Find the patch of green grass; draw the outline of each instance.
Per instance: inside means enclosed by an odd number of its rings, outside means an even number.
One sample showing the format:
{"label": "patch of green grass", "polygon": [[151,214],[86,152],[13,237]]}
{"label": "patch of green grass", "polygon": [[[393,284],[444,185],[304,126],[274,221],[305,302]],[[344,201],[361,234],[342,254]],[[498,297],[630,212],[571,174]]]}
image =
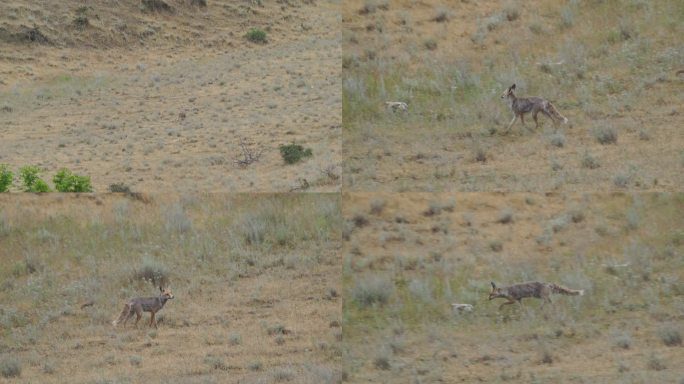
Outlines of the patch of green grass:
{"label": "patch of green grass", "polygon": [[53,180],[56,190],[60,192],[92,192],[91,180],[89,176],[82,176],[74,174],[68,169],[65,168],[58,171]]}

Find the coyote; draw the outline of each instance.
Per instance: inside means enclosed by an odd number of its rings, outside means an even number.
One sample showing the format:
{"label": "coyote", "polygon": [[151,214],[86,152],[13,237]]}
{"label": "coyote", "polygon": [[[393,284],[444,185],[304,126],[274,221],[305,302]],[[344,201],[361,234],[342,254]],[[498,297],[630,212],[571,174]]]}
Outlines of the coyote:
{"label": "coyote", "polygon": [[160,286],[160,295],[156,297],[140,297],[129,300],[124,306],[124,308],[118,318],[112,322],[112,326],[116,326],[123,320],[124,328],[128,320],[135,314],[136,316],[135,327],[142,316],[142,312],[151,312],[150,326],[158,327],[155,320],[155,314],[162,309],[168,300],[175,298],[169,289],[164,289]]}
{"label": "coyote", "polygon": [[521,299],[531,297],[543,299],[542,308],[546,302],[551,303],[550,294],[581,295],[585,294],[583,290],[572,290],[553,283],[533,282],[522,283],[500,288],[496,287],[495,283],[491,281],[492,290],[489,296],[489,300],[497,298],[505,298],[509,301],[502,303],[499,307],[499,311],[504,305],[513,304],[517,301],[522,306]]}
{"label": "coyote", "polygon": [[514,113],[514,117],[509,124],[506,130],[508,132],[519,116],[525,128],[524,115],[527,113],[532,113],[537,129],[539,126],[537,115],[540,111],[542,113],[552,120],[556,127],[559,122],[568,123],[568,119],[560,114],[556,109],[551,102],[539,97],[516,97],[513,91],[515,90],[517,84],[514,84],[505,90],[501,96],[502,99],[508,99],[511,109]]}

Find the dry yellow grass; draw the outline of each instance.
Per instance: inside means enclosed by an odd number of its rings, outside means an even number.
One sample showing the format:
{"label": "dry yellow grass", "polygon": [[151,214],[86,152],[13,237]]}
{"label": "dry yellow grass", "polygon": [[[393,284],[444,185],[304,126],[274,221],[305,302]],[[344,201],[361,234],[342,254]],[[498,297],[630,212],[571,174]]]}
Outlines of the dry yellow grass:
{"label": "dry yellow grass", "polygon": [[[684,185],[681,92],[684,76],[675,73],[682,68],[684,49],[681,43],[684,21],[682,2],[670,0],[647,1],[467,1],[463,2],[354,0],[343,3],[343,117],[344,185],[356,191],[520,191],[675,190]],[[535,130],[530,114],[524,130],[519,120],[508,135],[503,131],[513,116],[505,102],[498,97],[511,83],[517,83],[519,96],[540,96],[551,100],[571,122],[555,131],[552,122],[540,115],[541,128]],[[408,113],[388,113],[381,104],[389,100],[408,102]],[[617,144],[600,144],[596,136],[609,129],[617,134]]]}
{"label": "dry yellow grass", "polygon": [[[142,11],[140,0],[83,2],[71,0],[30,2],[10,1],[0,4],[0,38],[3,48],[0,58],[0,163],[8,163],[14,171],[29,164],[42,166],[48,179],[62,166],[92,177],[95,191],[106,192],[109,184],[123,182],[138,191],[286,191],[307,187],[313,191],[337,191],[341,169],[341,112],[339,22],[337,1],[250,2],[209,1],[207,7],[190,6],[189,0],[167,1],[174,9],[173,13]],[[286,166],[277,147],[294,141],[313,149],[313,157],[299,164]],[[263,152],[259,161],[244,168],[236,167],[235,160],[242,157],[241,138],[251,152]],[[244,36],[252,27],[266,31],[268,44],[253,44]],[[34,24],[49,41],[43,44],[25,39]],[[84,15],[90,24],[84,29],[74,25],[75,19]]]}
{"label": "dry yellow grass", "polygon": [[[0,337],[0,372],[14,359],[21,365],[19,378],[0,377],[0,382],[25,383],[132,383],[145,382],[208,383],[260,383],[281,382],[330,383],[339,381],[341,322],[339,255],[339,198],[334,195],[207,195],[188,197],[165,195],[146,196],[147,202],[115,196],[27,195],[0,195]],[[157,287],[133,277],[146,267],[166,276],[175,297],[156,315],[160,325],[155,331],[141,321],[138,328],[111,326],[128,298],[156,295]],[[149,312],[142,319],[149,322]],[[80,308],[90,301],[94,305]]]}
{"label": "dry yellow grass", "polygon": [[[622,194],[550,195],[481,193],[452,195],[444,193],[349,193],[343,197],[344,233],[344,370],[350,382],[634,382],[678,382],[684,378],[680,368],[684,363],[681,345],[669,346],[664,341],[683,334],[680,312],[684,306],[683,222],[684,194]],[[491,280],[502,286],[532,280],[552,282],[586,291],[584,296],[553,296],[553,305],[542,308],[539,299],[523,299],[523,309],[511,305],[497,310],[503,300],[487,301]],[[456,314],[451,311],[451,303],[473,304],[473,313]]]}

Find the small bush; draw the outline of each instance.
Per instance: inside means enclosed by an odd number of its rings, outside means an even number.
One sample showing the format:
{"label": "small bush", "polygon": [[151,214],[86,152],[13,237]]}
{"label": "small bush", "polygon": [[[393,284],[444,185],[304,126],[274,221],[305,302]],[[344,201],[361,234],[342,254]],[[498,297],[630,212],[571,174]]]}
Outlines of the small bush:
{"label": "small bush", "polygon": [[262,368],[262,363],[259,361],[255,361],[248,364],[248,369],[252,371],[260,371]]}
{"label": "small bush", "polygon": [[424,46],[429,50],[433,50],[437,49],[437,42],[435,39],[431,38],[426,40],[425,39]]}
{"label": "small bush", "polygon": [[575,16],[575,11],[569,7],[565,6],[567,7],[562,8],[560,13],[561,21],[561,28],[564,29],[571,28],[574,24]]}
{"label": "small bush", "polygon": [[565,136],[562,134],[553,134],[550,138],[550,140],[551,144],[557,147],[561,148],[565,146],[566,140]]}
{"label": "small bush", "polygon": [[659,335],[663,343],[667,346],[682,346],[682,337],[680,332],[676,329],[670,326],[660,329]]}
{"label": "small bush", "polygon": [[89,176],[82,176],[74,174],[69,169],[63,168],[54,176],[53,180],[56,190],[60,192],[92,192],[91,180]]}
{"label": "small bush", "polygon": [[142,280],[150,282],[156,286],[165,286],[168,282],[168,268],[164,265],[146,256],[145,256],[139,269],[135,270],[132,276],[134,280]]}
{"label": "small bush", "polygon": [[507,208],[502,211],[499,216],[497,220],[498,223],[503,224],[508,224],[513,222],[514,221],[513,214],[512,210]]}
{"label": "small bush", "polygon": [[39,175],[41,171],[39,167],[35,166],[26,166],[20,169],[20,177],[23,183],[24,187],[24,191],[29,192],[33,192],[40,193],[49,192],[50,188],[45,181],[41,179]]}
{"label": "small bush", "polygon": [[89,20],[87,16],[85,14],[81,13],[76,16],[73,21],[73,25],[78,29],[84,29],[89,26]]}
{"label": "small bush", "polygon": [[229,368],[228,367],[223,360],[216,356],[209,355],[204,358],[204,363],[210,366],[210,368],[214,369],[215,370],[226,370]]}
{"label": "small bush", "polygon": [[448,22],[450,18],[449,12],[447,9],[441,8],[436,11],[436,12],[435,16],[431,19],[431,21],[438,22]]}
{"label": "small bush", "polygon": [[21,373],[21,366],[19,362],[11,358],[7,359],[0,360],[0,372],[4,378],[20,377]]}
{"label": "small bush", "polygon": [[356,285],[352,290],[352,299],[360,308],[367,308],[376,305],[376,304],[381,305],[387,304],[394,291],[393,283],[389,280],[376,276],[370,276],[365,279],[357,281]]}
{"label": "small bush", "polygon": [[131,190],[129,186],[122,182],[118,183],[114,183],[109,186],[109,191],[115,193],[131,193]]}
{"label": "small bush", "polygon": [[603,145],[610,144],[617,144],[617,132],[613,128],[609,127],[603,127],[594,130],[594,136],[599,143]]}
{"label": "small bush", "polygon": [[663,361],[658,357],[654,355],[651,355],[647,363],[647,367],[649,370],[653,370],[658,371],[664,370],[667,368]]}
{"label": "small bush", "polygon": [[520,13],[518,9],[515,5],[511,4],[510,4],[504,9],[503,13],[508,21],[513,21],[517,20],[520,16]]}
{"label": "small bush", "polygon": [[389,370],[391,366],[389,360],[390,359],[386,356],[379,356],[374,359],[373,363],[376,368],[382,370]]}
{"label": "small bush", "polygon": [[258,29],[251,29],[248,33],[247,31],[246,38],[250,41],[256,43],[262,44],[266,44],[267,42],[267,36],[265,31]]}
{"label": "small bush", "polygon": [[304,158],[312,156],[312,151],[309,147],[305,149],[303,146],[294,143],[286,145],[281,145],[279,148],[282,157],[286,164],[294,164],[300,161]]}
{"label": "small bush", "polygon": [[140,367],[142,364],[142,357],[138,355],[131,355],[129,359],[130,364],[135,367]]}
{"label": "small bush", "polygon": [[591,169],[595,169],[600,167],[600,164],[598,160],[592,155],[588,152],[585,152],[582,159],[581,164],[583,168]]}
{"label": "small bush", "polygon": [[381,214],[386,204],[385,200],[381,199],[375,199],[370,202],[370,212],[373,214],[377,215]]}
{"label": "small bush", "polygon": [[3,192],[7,192],[12,184],[13,180],[13,173],[9,170],[7,165],[5,164],[0,164],[0,193]]}
{"label": "small bush", "polygon": [[239,334],[235,333],[229,336],[229,344],[233,346],[240,345],[242,342],[241,336]]}
{"label": "small bush", "polygon": [[632,339],[630,335],[625,333],[622,333],[615,336],[614,341],[615,345],[619,348],[624,349],[628,349],[630,348],[632,343]]}

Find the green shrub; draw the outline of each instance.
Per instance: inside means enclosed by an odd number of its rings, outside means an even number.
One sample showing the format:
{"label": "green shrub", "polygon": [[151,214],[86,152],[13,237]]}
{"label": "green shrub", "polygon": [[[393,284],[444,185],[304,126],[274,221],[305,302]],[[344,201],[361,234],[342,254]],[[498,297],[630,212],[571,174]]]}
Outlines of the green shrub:
{"label": "green shrub", "polygon": [[250,41],[255,43],[259,43],[263,44],[267,43],[267,38],[266,34],[267,33],[262,30],[258,29],[252,29],[246,34],[246,38]]}
{"label": "green shrub", "polygon": [[92,192],[90,177],[86,176],[81,176],[74,174],[69,169],[63,168],[54,176],[53,181],[58,192]]}
{"label": "green shrub", "polygon": [[382,305],[387,304],[394,292],[394,285],[390,280],[375,276],[369,276],[368,278],[357,281],[356,285],[353,289],[351,293],[352,300],[361,308],[366,308],[371,307],[377,304]]}
{"label": "green shrub", "polygon": [[13,178],[13,173],[9,170],[7,165],[5,164],[0,164],[0,192],[7,192],[9,188],[12,184]]}
{"label": "green shrub", "polygon": [[39,174],[41,171],[38,166],[26,166],[20,169],[20,178],[21,178],[26,192],[37,192],[39,193],[50,192],[50,189],[46,182],[40,178]]}
{"label": "green shrub", "polygon": [[298,162],[302,160],[303,158],[312,156],[312,151],[309,147],[305,149],[303,146],[294,143],[286,145],[281,145],[279,148],[282,157],[286,164],[293,164]]}

